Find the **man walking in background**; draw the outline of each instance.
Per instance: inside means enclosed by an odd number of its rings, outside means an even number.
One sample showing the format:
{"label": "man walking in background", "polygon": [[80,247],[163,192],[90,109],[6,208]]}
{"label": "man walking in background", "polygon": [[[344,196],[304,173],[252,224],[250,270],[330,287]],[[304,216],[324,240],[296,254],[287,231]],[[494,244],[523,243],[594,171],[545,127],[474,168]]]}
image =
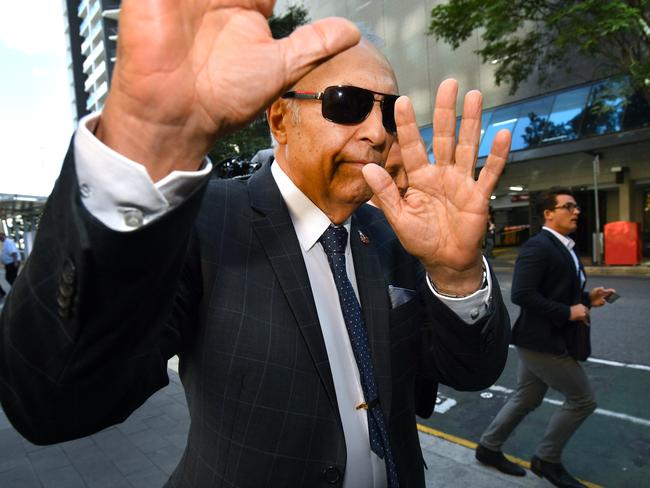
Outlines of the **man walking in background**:
{"label": "man walking in background", "polygon": [[574,241],[567,236],[576,231],[580,209],[569,189],[555,189],[544,194],[541,201],[544,223],[543,230],[523,245],[516,262],[512,285],[512,302],[521,307],[521,312],[514,325],[512,339],[519,356],[518,383],[515,392],[483,434],[476,450],[476,459],[510,475],[524,476],[526,470],[506,459],[500,449],[524,417],[541,403],[548,388],[552,388],[565,395],[565,402],[553,416],[531,462],[531,470],[556,486],[571,488],[585,486],[567,472],[561,461],[563,448],[581,423],[597,408],[590,382],[578,361],[585,361],[590,352],[589,336],[590,307],[601,307],[616,290],[599,287],[584,292],[586,281],[584,269],[574,250]]}

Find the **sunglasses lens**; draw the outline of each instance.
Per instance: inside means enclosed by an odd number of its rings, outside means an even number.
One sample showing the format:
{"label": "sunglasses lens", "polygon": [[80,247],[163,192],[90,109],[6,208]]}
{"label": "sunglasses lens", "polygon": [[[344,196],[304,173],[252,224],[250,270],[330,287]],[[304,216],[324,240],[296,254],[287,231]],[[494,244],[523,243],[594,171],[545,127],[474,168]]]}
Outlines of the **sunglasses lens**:
{"label": "sunglasses lens", "polygon": [[[341,124],[356,124],[362,122],[372,111],[375,100],[375,96],[373,92],[362,88],[351,86],[332,86],[325,89],[322,100],[322,111],[323,117],[333,122]],[[392,134],[396,134],[396,124],[394,116],[394,107],[398,96],[379,94],[383,97],[381,100],[382,122],[386,130]]]}
{"label": "sunglasses lens", "polygon": [[394,113],[396,100],[399,97],[390,95],[386,95],[382,102],[382,118],[383,124],[385,128],[389,133],[394,134],[397,132],[396,127],[396,123]]}
{"label": "sunglasses lens", "polygon": [[325,89],[322,102],[322,111],[325,118],[339,124],[353,124],[361,122],[369,114],[372,109],[374,98],[372,93],[366,90],[357,87],[345,86],[340,87],[329,87]]}

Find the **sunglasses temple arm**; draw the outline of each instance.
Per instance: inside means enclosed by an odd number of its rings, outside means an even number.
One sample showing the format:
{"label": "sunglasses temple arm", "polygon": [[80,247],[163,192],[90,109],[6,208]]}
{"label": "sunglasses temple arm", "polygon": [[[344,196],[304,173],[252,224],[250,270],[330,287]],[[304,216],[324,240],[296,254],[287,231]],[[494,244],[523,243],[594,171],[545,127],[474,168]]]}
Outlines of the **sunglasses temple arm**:
{"label": "sunglasses temple arm", "polygon": [[304,99],[322,99],[322,92],[304,92],[290,91],[281,96],[283,98]]}

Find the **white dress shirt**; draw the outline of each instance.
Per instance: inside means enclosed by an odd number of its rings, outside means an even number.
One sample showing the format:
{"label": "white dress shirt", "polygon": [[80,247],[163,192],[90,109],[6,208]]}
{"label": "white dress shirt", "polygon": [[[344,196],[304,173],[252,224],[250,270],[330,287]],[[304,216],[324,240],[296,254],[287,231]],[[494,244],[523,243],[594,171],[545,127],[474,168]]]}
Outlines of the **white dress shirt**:
{"label": "white dress shirt", "polygon": [[[271,165],[271,172],[289,211],[300,245],[313,293],[335,387],[347,447],[347,467],[344,479],[344,488],[385,488],[387,484],[384,461],[378,458],[370,449],[366,410],[354,408],[364,401],[358,370],[343,318],[336,288],[326,255],[317,240],[331,223],[324,213],[300,191],[276,163]],[[113,151],[96,138],[93,132],[99,114],[93,114],[82,119],[74,140],[74,154],[82,201],[91,214],[110,228],[117,231],[131,231],[158,218],[179,205],[211,172],[211,164],[207,158],[202,169],[195,172],[176,171],[154,184],[143,166]],[[474,323],[486,315],[491,298],[491,278],[488,272],[488,286],[465,298],[451,298],[439,295],[429,286],[432,292],[463,320],[468,323]],[[356,278],[348,237],[346,252],[346,270],[358,299]],[[350,219],[344,224],[349,233]]]}
{"label": "white dress shirt", "polygon": [[578,258],[576,254],[574,249],[575,245],[575,241],[567,236],[563,235],[556,231],[546,226],[543,226],[542,229],[549,232],[559,239],[562,244],[567,248],[573,260],[576,269],[576,273],[580,280],[580,286],[582,287],[586,281],[586,277],[583,272],[580,268]]}

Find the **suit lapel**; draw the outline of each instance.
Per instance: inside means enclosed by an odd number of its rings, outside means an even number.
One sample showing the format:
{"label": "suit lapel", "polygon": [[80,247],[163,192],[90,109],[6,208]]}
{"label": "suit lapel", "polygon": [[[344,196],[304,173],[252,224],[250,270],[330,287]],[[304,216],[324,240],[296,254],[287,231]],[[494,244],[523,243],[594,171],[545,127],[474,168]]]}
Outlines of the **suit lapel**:
{"label": "suit lapel", "polygon": [[390,418],[391,400],[392,395],[390,351],[389,318],[390,313],[387,284],[381,270],[380,260],[372,239],[364,239],[367,243],[363,243],[360,232],[365,236],[369,236],[355,213],[352,218],[350,238],[351,249],[354,261],[354,267],[363,315],[368,332],[375,373],[380,395],[381,403],[386,419]]}
{"label": "suit lapel", "polygon": [[570,274],[572,279],[572,285],[574,289],[580,289],[580,281],[575,267],[575,263],[571,254],[572,253],[556,236],[545,230],[541,232],[544,232],[548,238],[563,257],[566,265],[571,272]]}
{"label": "suit lapel", "polygon": [[[584,282],[580,279],[579,275],[578,281],[579,287],[581,291],[583,291],[585,287],[586,283],[586,274],[583,263],[582,262],[578,256],[578,259],[579,269],[581,277],[584,277]],[[575,253],[575,249],[574,247],[574,251]],[[577,252],[576,255],[577,257]]]}
{"label": "suit lapel", "polygon": [[266,164],[249,179],[249,197],[253,208],[257,213],[257,217],[253,219],[252,224],[290,306],[322,381],[333,409],[338,412],[338,408],[335,391],[327,354],[308,276],[294,227],[285,204],[270,171],[270,164]]}

